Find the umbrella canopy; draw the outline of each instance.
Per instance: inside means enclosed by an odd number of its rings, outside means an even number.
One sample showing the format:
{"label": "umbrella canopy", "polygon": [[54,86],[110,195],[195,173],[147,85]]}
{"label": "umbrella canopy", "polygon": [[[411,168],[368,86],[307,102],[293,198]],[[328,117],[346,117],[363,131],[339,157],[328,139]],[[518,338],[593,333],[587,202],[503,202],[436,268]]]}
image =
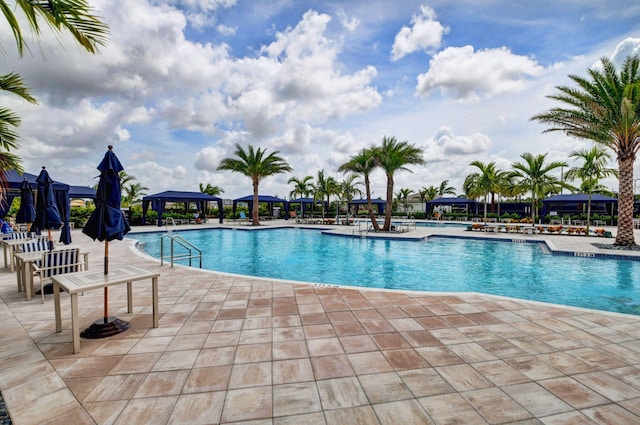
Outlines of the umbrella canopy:
{"label": "umbrella canopy", "polygon": [[94,240],[97,239],[100,241],[122,240],[131,229],[120,208],[121,202],[121,193],[119,172],[125,170],[112,149],[110,145],[102,161],[97,168],[100,172],[99,182],[95,200],[96,208],[85,225],[83,232]]}
{"label": "umbrella canopy", "polygon": [[19,209],[16,216],[16,223],[30,223],[34,222],[36,216],[36,212],[34,204],[33,190],[32,190],[31,186],[25,178],[20,187],[20,194],[21,200]]}
{"label": "umbrella canopy", "polygon": [[60,227],[62,222],[58,208],[56,204],[53,188],[53,181],[43,165],[41,172],[36,180],[37,184],[37,192],[36,213],[34,222],[34,226],[40,230],[45,230],[56,229]]}

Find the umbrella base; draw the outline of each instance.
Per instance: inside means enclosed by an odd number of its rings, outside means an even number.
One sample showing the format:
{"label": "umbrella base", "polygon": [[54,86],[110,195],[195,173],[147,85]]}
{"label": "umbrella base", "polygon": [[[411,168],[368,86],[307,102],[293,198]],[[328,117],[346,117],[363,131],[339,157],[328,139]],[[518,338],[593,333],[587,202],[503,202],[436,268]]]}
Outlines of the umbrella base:
{"label": "umbrella base", "polygon": [[110,316],[109,317],[100,319],[94,322],[91,326],[80,333],[80,337],[88,339],[97,339],[112,336],[123,332],[130,328],[130,323],[114,317]]}

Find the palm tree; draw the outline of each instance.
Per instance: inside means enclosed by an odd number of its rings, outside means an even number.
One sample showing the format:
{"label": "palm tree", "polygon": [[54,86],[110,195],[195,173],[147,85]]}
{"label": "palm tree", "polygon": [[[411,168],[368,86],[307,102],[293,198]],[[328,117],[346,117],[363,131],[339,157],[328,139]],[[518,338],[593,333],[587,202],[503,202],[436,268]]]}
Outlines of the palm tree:
{"label": "palm tree", "polygon": [[376,166],[374,155],[374,150],[370,148],[371,149],[364,149],[354,156],[350,157],[349,161],[341,165],[338,169],[341,172],[351,172],[363,176],[367,201],[368,212],[374,231],[380,231],[380,228],[375,217],[371,200],[370,175]]}
{"label": "palm tree", "polygon": [[448,187],[449,181],[450,180],[446,180],[442,181],[438,189],[438,195],[442,197],[443,196],[448,194],[450,195],[454,195],[455,197],[456,191],[455,187],[449,186]]}
{"label": "palm tree", "polygon": [[396,199],[403,204],[405,214],[408,210],[408,197],[411,193],[411,190],[407,188],[401,188],[396,195]]}
{"label": "palm tree", "polygon": [[[68,32],[80,46],[89,52],[95,54],[99,46],[107,44],[109,29],[93,12],[87,0],[81,0],[15,1],[10,3],[4,0],[0,0],[0,10],[8,24],[15,40],[18,52],[21,57],[28,48],[20,23],[25,22],[37,38],[41,35],[41,28],[43,21],[51,29],[58,33]],[[5,171],[12,169],[22,171],[19,157],[7,151],[17,149],[19,136],[16,130],[21,124],[19,116],[13,111],[4,107],[0,107],[0,150],[0,184],[0,198],[4,196],[6,179]],[[0,89],[19,96],[30,103],[37,104],[37,99],[33,97],[19,74],[13,72],[5,75],[0,75]],[[14,14],[14,10],[19,7],[23,11],[24,19],[19,18]]]}
{"label": "palm tree", "polygon": [[357,180],[359,176],[355,173],[349,173],[345,178],[345,179],[339,182],[338,187],[339,204],[338,211],[341,205],[346,202],[347,204],[352,201],[355,195],[362,196],[362,191],[357,187],[363,183]]}
{"label": "palm tree", "polygon": [[576,159],[580,159],[584,162],[581,167],[572,167],[564,176],[570,180],[579,179],[582,181],[581,188],[584,188],[588,194],[587,213],[587,235],[589,232],[591,213],[591,205],[592,193],[600,186],[599,181],[604,178],[611,176],[617,176],[616,170],[607,167],[607,163],[611,160],[611,156],[603,146],[594,146],[590,149],[582,149],[571,152],[569,156]]}
{"label": "palm tree", "polygon": [[289,194],[290,198],[301,197],[307,197],[314,192],[314,186],[312,182],[313,178],[310,174],[300,179],[295,177],[291,177],[287,182],[289,184],[293,183],[294,187]]}
{"label": "palm tree", "polygon": [[123,198],[123,206],[130,206],[135,203],[139,201],[142,197],[146,195],[145,191],[150,189],[148,187],[144,186],[140,183],[132,183],[123,187],[125,194]]}
{"label": "palm tree", "polygon": [[394,174],[398,171],[405,170],[410,171],[405,165],[421,165],[425,163],[422,157],[423,151],[406,141],[398,142],[395,137],[386,137],[385,135],[381,146],[374,148],[374,157],[377,165],[383,169],[387,177],[387,188],[385,212],[385,219],[382,231],[389,231],[391,227],[391,218],[393,198]]}
{"label": "palm tree", "polygon": [[470,174],[465,180],[464,185],[465,191],[472,199],[480,196],[484,196],[484,217],[486,222],[487,212],[487,196],[491,194],[491,213],[495,212],[495,195],[501,192],[504,186],[504,181],[509,176],[507,172],[497,169],[495,162],[485,163],[476,160],[469,164],[477,168],[479,172]]}
{"label": "palm tree", "polygon": [[315,191],[314,194],[319,196],[322,201],[322,217],[324,221],[325,215],[325,205],[324,198],[326,195],[326,208],[329,209],[330,207],[330,197],[338,192],[338,184],[333,177],[325,177],[324,170],[319,170],[316,178],[317,182],[314,187]]}
{"label": "palm tree", "polygon": [[555,176],[550,175],[550,172],[558,168],[567,166],[566,162],[555,161],[545,165],[546,154],[534,155],[530,153],[524,153],[520,156],[525,162],[517,162],[512,164],[513,171],[512,176],[517,179],[520,179],[518,183],[524,190],[531,192],[532,200],[532,206],[531,210],[532,218],[532,225],[535,224],[536,212],[538,205],[538,200],[550,193],[554,193],[559,192],[560,187],[567,186]]}
{"label": "palm tree", "polygon": [[[426,206],[426,202],[433,200],[437,198],[440,189],[432,185],[428,187],[422,187],[418,193],[419,196],[422,203],[425,204],[425,217],[430,213]],[[431,209],[434,207],[432,205]]]}
{"label": "palm tree", "polygon": [[640,147],[640,58],[636,56],[628,56],[619,72],[608,58],[601,58],[602,69],[588,69],[589,79],[573,75],[568,76],[579,86],[575,88],[563,86],[556,87],[561,93],[549,97],[560,102],[566,107],[556,107],[531,118],[551,126],[544,132],[561,131],[568,135],[596,142],[613,151],[618,163],[619,185],[618,210],[618,229],[614,245],[623,246],[635,246],[633,220],[634,186],[634,163]]}
{"label": "palm tree", "polygon": [[224,193],[224,189],[216,185],[212,185],[209,183],[206,184],[206,187],[203,183],[199,183],[199,189],[201,193],[204,193],[213,196],[217,196],[223,193]]}
{"label": "palm tree", "polygon": [[259,148],[256,151],[253,146],[249,145],[246,152],[239,144],[236,144],[235,158],[226,158],[221,161],[216,170],[228,170],[233,172],[237,172],[251,178],[253,189],[253,200],[252,225],[259,225],[259,182],[266,177],[273,175],[292,171],[290,165],[282,158],[278,156],[279,152],[275,151],[266,156],[266,151]]}

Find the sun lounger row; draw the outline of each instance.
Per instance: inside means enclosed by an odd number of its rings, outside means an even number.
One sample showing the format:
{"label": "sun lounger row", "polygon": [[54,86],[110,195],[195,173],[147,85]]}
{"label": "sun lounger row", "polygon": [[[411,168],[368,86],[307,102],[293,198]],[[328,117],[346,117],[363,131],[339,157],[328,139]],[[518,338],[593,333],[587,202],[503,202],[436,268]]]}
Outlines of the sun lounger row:
{"label": "sun lounger row", "polygon": [[[585,227],[570,226],[566,227],[561,225],[551,226],[529,226],[501,224],[494,224],[474,223],[470,226],[468,226],[467,230],[472,231],[477,231],[501,233],[539,234],[577,235],[587,235],[587,228]],[[589,235],[591,236],[612,237],[611,232],[601,228],[589,229]]]}

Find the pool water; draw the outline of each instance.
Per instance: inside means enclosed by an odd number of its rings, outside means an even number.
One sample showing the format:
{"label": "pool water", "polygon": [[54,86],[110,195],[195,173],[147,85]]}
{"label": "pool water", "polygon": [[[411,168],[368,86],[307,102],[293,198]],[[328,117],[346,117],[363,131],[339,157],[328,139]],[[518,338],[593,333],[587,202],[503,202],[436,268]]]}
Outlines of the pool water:
{"label": "pool water", "polygon": [[[542,244],[485,241],[470,239],[432,237],[423,241],[415,241],[344,237],[324,234],[317,230],[287,228],[250,231],[246,230],[214,229],[179,232],[181,236],[203,251],[203,268],[222,272],[308,282],[392,289],[444,292],[477,292],[617,312],[640,315],[640,289],[634,283],[640,276],[640,262],[614,259],[594,259],[552,255],[546,253]],[[161,233],[136,233],[128,236],[144,243],[144,252],[159,259]],[[169,241],[165,239],[165,256],[169,251]]]}

